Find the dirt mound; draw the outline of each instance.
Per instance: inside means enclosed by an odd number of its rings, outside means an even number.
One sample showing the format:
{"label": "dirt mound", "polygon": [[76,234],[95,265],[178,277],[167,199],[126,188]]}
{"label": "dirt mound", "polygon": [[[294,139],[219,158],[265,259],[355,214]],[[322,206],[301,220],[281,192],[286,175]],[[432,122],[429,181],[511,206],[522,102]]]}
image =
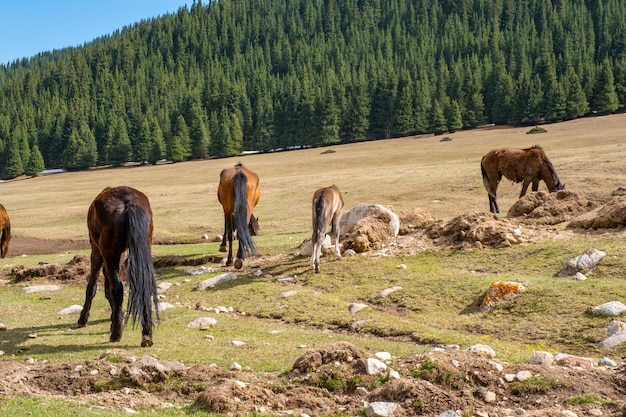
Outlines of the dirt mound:
{"label": "dirt mound", "polygon": [[518,226],[513,224],[506,219],[502,219],[493,214],[484,212],[477,212],[475,213],[469,213],[458,216],[447,222],[439,221],[432,223],[426,230],[427,235],[438,245],[452,246],[458,248],[507,247],[514,243],[521,243],[528,240],[528,238],[524,238]]}
{"label": "dirt mound", "polygon": [[407,235],[412,233],[413,231],[426,228],[430,224],[435,221],[435,217],[430,213],[420,208],[414,208],[409,210],[405,210],[398,213],[398,216],[400,220],[400,226],[399,235]]}
{"label": "dirt mound", "polygon": [[599,203],[582,199],[578,194],[572,191],[562,190],[555,193],[549,193],[542,191],[527,194],[518,200],[510,209],[507,215],[510,218],[523,217],[526,219],[533,219],[536,224],[546,224],[553,225],[569,221],[598,207]]}
{"label": "dirt mound", "polygon": [[[186,405],[212,413],[231,415],[297,415],[304,413],[313,416],[336,415],[361,415],[368,402],[382,401],[398,403],[404,416],[437,415],[449,409],[462,410],[466,416],[481,412],[491,415],[509,415],[503,411],[522,407],[528,417],[559,416],[564,404],[573,398],[587,396],[602,399],[592,405],[606,416],[625,411],[623,402],[626,373],[624,369],[591,369],[507,363],[478,354],[452,349],[430,352],[386,361],[388,366],[397,372],[397,378],[386,372],[373,375],[366,374],[364,362],[373,356],[344,341],[309,352],[296,360],[291,371],[257,373],[225,370],[215,364],[199,364],[170,371],[158,371],[159,378],[129,378],[134,369],[141,369],[149,376],[167,362],[151,357],[136,358],[120,349],[114,349],[94,360],[57,364],[4,360],[0,372],[0,399],[18,395],[72,399],[107,409],[122,411],[126,409],[145,410]],[[525,383],[505,382],[504,375],[515,375],[520,371],[530,371],[533,377]],[[572,402],[567,408],[581,415],[588,415],[589,407]],[[489,394],[495,395],[496,401],[489,401]]]}
{"label": "dirt mound", "polygon": [[626,195],[617,195],[610,200],[605,204],[590,211],[569,222],[569,227],[576,228],[592,229],[607,228],[617,228],[626,226]]}
{"label": "dirt mound", "polygon": [[12,269],[11,274],[15,282],[29,281],[38,278],[44,277],[50,280],[62,280],[62,281],[79,279],[86,276],[90,270],[90,261],[88,257],[80,255],[75,255],[73,259],[64,266],[54,263],[40,262],[38,265],[30,267],[18,266]]}
{"label": "dirt mound", "polygon": [[384,219],[376,216],[370,216],[358,220],[354,225],[342,238],[342,242],[344,250],[351,249],[357,253],[361,253],[381,248],[384,245],[394,236],[394,232],[391,227],[388,219]]}

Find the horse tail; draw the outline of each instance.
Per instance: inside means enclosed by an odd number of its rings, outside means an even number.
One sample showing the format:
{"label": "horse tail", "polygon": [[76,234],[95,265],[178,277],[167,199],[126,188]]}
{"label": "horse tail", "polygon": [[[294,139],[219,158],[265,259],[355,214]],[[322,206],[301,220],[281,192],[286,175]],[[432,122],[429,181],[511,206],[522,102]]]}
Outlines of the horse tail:
{"label": "horse tail", "polygon": [[491,189],[489,182],[489,177],[484,165],[485,157],[483,157],[481,161],[481,172],[482,174],[483,184],[489,195],[495,198],[495,196],[492,190]]}
{"label": "horse tail", "polygon": [[251,236],[248,224],[247,180],[246,175],[239,170],[234,177],[234,218],[235,228],[237,232],[237,236],[243,257],[250,255],[256,255],[256,248]]}
{"label": "horse tail", "polygon": [[127,207],[127,213],[128,231],[127,235],[128,255],[126,274],[130,288],[127,309],[128,313],[126,320],[131,316],[134,324],[138,315],[143,329],[151,328],[153,323],[152,316],[152,303],[154,303],[156,317],[159,318],[157,288],[154,267],[151,254],[151,214],[143,208],[133,203],[129,203]]}
{"label": "horse tail", "polygon": [[315,215],[313,221],[313,242],[315,243],[321,240],[323,240],[326,230],[325,231],[326,219],[325,201],[322,194],[320,194],[319,198],[316,199],[314,207]]}

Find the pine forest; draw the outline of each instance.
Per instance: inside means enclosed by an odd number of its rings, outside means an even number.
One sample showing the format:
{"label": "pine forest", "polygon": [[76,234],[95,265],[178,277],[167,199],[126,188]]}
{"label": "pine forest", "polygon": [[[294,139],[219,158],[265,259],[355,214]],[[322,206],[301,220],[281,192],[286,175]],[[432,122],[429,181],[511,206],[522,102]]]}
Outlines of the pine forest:
{"label": "pine forest", "polygon": [[0,178],[8,179],[52,169],[80,170],[95,166],[233,156],[246,151],[265,151],[381,139],[426,133],[442,134],[485,124],[533,125],[625,110],[626,99],[626,0],[215,0],[210,2],[197,0],[190,6],[183,6],[175,13],[142,21],[79,46],[40,53],[35,56],[0,65]]}

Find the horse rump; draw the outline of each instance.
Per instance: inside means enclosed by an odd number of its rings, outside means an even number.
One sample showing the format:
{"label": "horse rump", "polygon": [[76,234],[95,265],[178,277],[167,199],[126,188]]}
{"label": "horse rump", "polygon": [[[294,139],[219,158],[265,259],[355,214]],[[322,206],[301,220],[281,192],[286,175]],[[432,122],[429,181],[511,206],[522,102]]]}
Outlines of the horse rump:
{"label": "horse rump", "polygon": [[332,186],[319,189],[315,191],[312,202],[312,240],[313,246],[312,250],[311,263],[314,267],[316,273],[321,272],[319,267],[322,248],[327,229],[332,224],[332,232],[334,236],[335,242],[334,246],[337,257],[341,257],[339,245],[340,231],[340,221],[344,202],[342,194],[336,186]]}

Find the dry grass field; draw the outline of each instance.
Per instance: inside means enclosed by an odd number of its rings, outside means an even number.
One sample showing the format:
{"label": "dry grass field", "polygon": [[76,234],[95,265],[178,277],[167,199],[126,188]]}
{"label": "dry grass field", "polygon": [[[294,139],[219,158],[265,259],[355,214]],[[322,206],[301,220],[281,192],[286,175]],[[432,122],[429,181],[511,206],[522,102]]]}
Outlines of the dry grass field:
{"label": "dry grass field", "polygon": [[[346,416],[364,413],[363,398],[355,394],[355,385],[367,386],[370,400],[400,401],[404,415],[436,416],[447,409],[460,410],[463,416],[510,416],[516,408],[524,408],[527,416],[557,416],[565,408],[576,410],[578,416],[623,416],[626,375],[622,362],[626,348],[598,349],[610,318],[589,315],[587,308],[609,301],[626,299],[624,227],[609,230],[567,231],[561,226],[544,226],[552,237],[505,248],[470,249],[421,247],[388,256],[365,254],[340,260],[324,257],[320,274],[313,273],[307,258],[297,255],[299,246],[310,234],[312,193],[319,187],[336,184],[344,194],[347,209],[360,204],[382,204],[399,211],[420,208],[443,222],[468,213],[488,212],[489,204],[480,173],[480,158],[492,148],[542,146],[566,188],[588,201],[607,202],[618,187],[626,187],[626,115],[620,114],[545,125],[546,133],[527,135],[530,128],[488,127],[438,136],[426,136],[154,166],[105,168],[0,182],[0,200],[11,217],[13,239],[8,257],[0,261],[0,322],[8,326],[0,335],[0,415],[115,415],[127,407],[152,415],[277,415]],[[18,283],[11,272],[17,265],[32,266],[42,261],[66,263],[75,255],[88,255],[86,216],[88,205],[105,186],[127,185],[143,191],[151,201],[155,225],[154,258],[175,260],[157,270],[157,281],[174,283],[163,298],[176,306],[166,311],[155,333],[155,346],[141,350],[139,329],[128,326],[120,344],[108,343],[108,305],[101,291],[96,295],[89,327],[73,329],[77,316],[58,316],[60,309],[84,302],[84,275],[61,279],[48,276]],[[212,275],[195,276],[184,273],[192,261],[219,254],[217,243],[205,240],[223,232],[223,214],[215,194],[220,171],[241,162],[260,176],[261,200],[256,210],[262,233],[254,238],[261,256],[247,261],[237,280],[203,292],[193,291],[196,284]],[[535,350],[597,358],[606,355],[619,363],[613,370],[572,370],[566,367],[543,368],[526,363]],[[553,277],[566,261],[592,246],[607,252],[607,257],[585,282]],[[509,304],[483,315],[476,308],[489,283],[498,280],[520,281],[529,289]],[[137,381],[124,373],[125,364],[144,355],[187,364],[190,370]],[[390,365],[401,373],[400,381],[358,374],[349,358],[362,358],[384,350],[394,355]],[[493,346],[506,374],[529,369],[536,376],[526,385],[505,384],[486,358],[466,354],[465,349],[477,343]],[[200,315],[210,315],[197,307],[232,306],[232,313],[214,315],[219,323],[208,330],[188,329],[186,324]],[[521,186],[504,179],[498,190],[501,220],[517,199]],[[294,369],[308,349],[333,360],[317,369],[298,374]],[[60,284],[63,290],[36,295],[23,293],[28,284]],[[428,357],[433,347],[457,343],[461,349]],[[381,300],[376,294],[395,285],[403,289]],[[347,308],[354,301],[369,307],[353,315]],[[484,391],[495,391],[497,402],[484,401]],[[216,263],[207,263],[219,273],[233,270]],[[243,364],[243,372],[229,370],[232,362]],[[232,340],[245,340],[245,347],[234,347]]]}
{"label": "dry grass field", "polygon": [[[77,240],[86,238],[85,212],[93,198],[106,186],[126,185],[141,189],[149,198],[154,209],[156,241],[195,239],[206,233],[217,233],[223,228],[223,216],[216,195],[219,171],[240,161],[259,174],[262,196],[256,212],[261,219],[263,234],[308,233],[310,221],[310,200],[316,188],[334,183],[344,192],[347,208],[363,203],[391,205],[397,210],[419,207],[440,218],[450,218],[465,212],[488,211],[488,202],[480,174],[480,158],[490,149],[498,146],[525,147],[540,144],[552,161],[567,189],[576,191],[586,198],[605,198],[615,189],[626,184],[624,129],[626,114],[583,119],[545,126],[547,133],[528,135],[529,128],[488,127],[439,136],[413,137],[294,151],[165,165],[91,170],[10,181],[0,184],[0,201],[9,211],[16,241],[23,237],[50,240],[62,239]],[[499,188],[499,204],[504,211],[516,201],[521,186],[503,180]],[[322,153],[328,149],[335,153]]]}

